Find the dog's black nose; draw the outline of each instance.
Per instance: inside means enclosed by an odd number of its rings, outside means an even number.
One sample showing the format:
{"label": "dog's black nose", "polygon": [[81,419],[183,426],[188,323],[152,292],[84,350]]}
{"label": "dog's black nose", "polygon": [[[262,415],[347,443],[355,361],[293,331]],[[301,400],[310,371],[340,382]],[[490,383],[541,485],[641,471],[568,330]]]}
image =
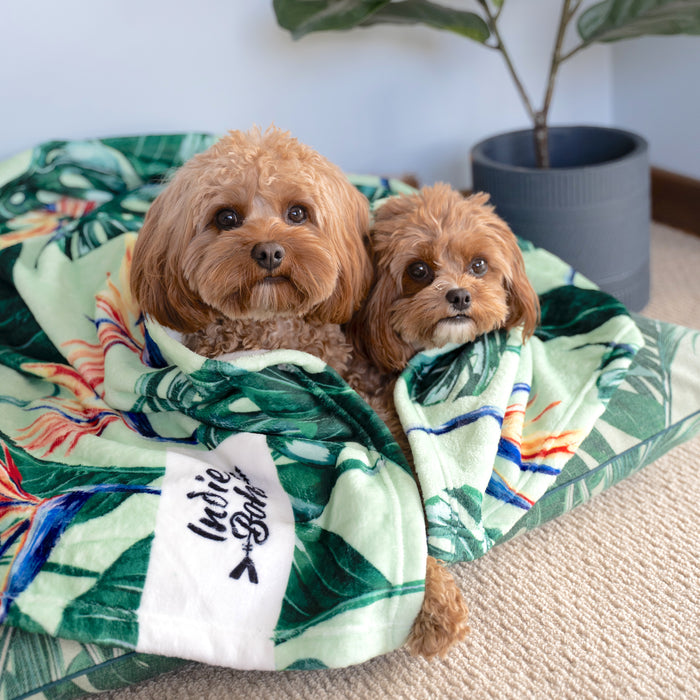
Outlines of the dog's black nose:
{"label": "dog's black nose", "polygon": [[285,255],[285,250],[283,246],[275,242],[257,243],[252,249],[251,254],[252,259],[261,267],[270,271],[270,272],[279,267]]}
{"label": "dog's black nose", "polygon": [[446,295],[446,300],[458,311],[464,311],[471,305],[471,296],[468,290],[461,288],[455,288],[448,291]]}

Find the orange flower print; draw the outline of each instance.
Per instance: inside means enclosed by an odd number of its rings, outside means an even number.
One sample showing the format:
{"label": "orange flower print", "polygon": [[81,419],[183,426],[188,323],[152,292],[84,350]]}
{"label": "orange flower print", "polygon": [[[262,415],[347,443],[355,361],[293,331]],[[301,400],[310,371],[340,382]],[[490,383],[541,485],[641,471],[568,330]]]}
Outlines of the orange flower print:
{"label": "orange flower print", "polygon": [[[518,466],[521,471],[546,475],[554,477],[560,473],[562,467],[574,453],[585,436],[585,432],[577,429],[566,430],[560,433],[533,430],[539,420],[562,402],[556,401],[551,403],[537,415],[526,420],[525,416],[527,407],[531,406],[535,399],[530,397],[530,386],[526,384],[517,384],[514,388],[503,419],[501,435],[498,447],[498,456]],[[535,501],[526,494],[517,491],[495,468],[486,490],[491,496],[525,510],[531,508]]]}
{"label": "orange flower print", "polygon": [[0,250],[17,244],[29,239],[51,234],[57,231],[67,222],[81,217],[95,208],[95,202],[63,197],[41,209],[31,211],[16,217],[7,222],[7,226],[15,232],[0,236]]}
{"label": "orange flower print", "polygon": [[[552,462],[552,458],[561,463],[556,457],[561,455],[568,457],[573,454],[585,436],[584,431],[573,429],[554,434],[535,430],[537,422],[546,414],[561,404],[561,401],[554,401],[544,408],[538,415],[525,420],[526,409],[533,404],[536,397],[529,397],[530,387],[525,384],[515,386],[511,397],[511,401],[506,410],[502,426],[501,441],[509,444],[499,446],[499,453],[518,464],[522,470],[558,474],[560,469],[553,465],[548,465],[547,461]],[[517,452],[518,458],[512,459]]]}
{"label": "orange flower print", "polygon": [[128,279],[135,239],[126,239],[126,251],[118,274],[119,284],[115,284],[111,275],[107,273],[106,288],[95,296],[97,313],[93,321],[97,338],[95,343],[80,339],[67,341],[61,345],[68,348],[68,365],[53,363],[24,363],[22,369],[62,389],[59,393],[53,390],[49,396],[25,410],[42,412],[32,423],[18,432],[18,440],[26,450],[43,452],[44,457],[63,446],[69,454],[84,435],[100,436],[111,423],[120,421],[133,429],[128,415],[113,409],[105,401],[105,358],[109,350],[117,345],[124,346],[141,358],[145,345],[142,329],[138,319],[139,311],[131,296]]}
{"label": "orange flower print", "polygon": [[97,395],[104,397],[104,365],[107,352],[116,345],[124,346],[143,359],[145,344],[142,326],[139,321],[140,311],[132,297],[128,280],[131,264],[135,239],[129,238],[126,243],[126,250],[119,273],[119,285],[115,284],[110,274],[107,272],[107,289],[95,295],[97,315],[93,320],[96,329],[98,343],[93,343],[78,339],[65,342],[61,347],[73,347],[68,354],[68,361],[81,375]]}
{"label": "orange flower print", "polygon": [[43,411],[30,425],[18,432],[18,442],[28,451],[42,451],[43,456],[49,455],[67,442],[66,455],[73,450],[81,437],[89,434],[100,436],[110,423],[121,420],[120,413],[111,409],[96,395],[94,390],[77,371],[66,365],[47,363],[26,363],[22,365],[23,371],[31,373],[67,390],[73,397],[66,397],[65,391],[56,396],[47,397],[41,404],[30,406],[27,411]]}

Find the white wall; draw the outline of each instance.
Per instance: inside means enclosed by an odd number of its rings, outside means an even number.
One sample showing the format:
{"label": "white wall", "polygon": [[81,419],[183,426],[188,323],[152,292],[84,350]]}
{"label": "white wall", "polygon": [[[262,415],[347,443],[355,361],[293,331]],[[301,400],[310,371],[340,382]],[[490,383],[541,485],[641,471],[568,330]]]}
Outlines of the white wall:
{"label": "white wall", "polygon": [[[0,159],[52,138],[82,138],[150,132],[220,131],[272,123],[288,129],[348,171],[396,175],[412,171],[424,182],[446,180],[461,188],[470,184],[468,150],[477,140],[499,131],[530,126],[498,54],[461,37],[425,28],[380,27],[346,33],[315,33],[295,43],[277,24],[270,0],[24,0],[4,4],[0,67]],[[610,47],[595,47],[565,66],[554,102],[552,122],[612,123]],[[559,0],[530,0],[526,3],[511,2],[504,15],[506,36],[512,38],[515,57],[522,65],[525,80],[540,102],[544,87],[541,77],[547,65]]]}
{"label": "white wall", "polygon": [[617,43],[613,50],[614,122],[645,135],[650,145],[650,158],[653,165],[700,180],[700,37],[681,36],[677,37],[652,37]]}

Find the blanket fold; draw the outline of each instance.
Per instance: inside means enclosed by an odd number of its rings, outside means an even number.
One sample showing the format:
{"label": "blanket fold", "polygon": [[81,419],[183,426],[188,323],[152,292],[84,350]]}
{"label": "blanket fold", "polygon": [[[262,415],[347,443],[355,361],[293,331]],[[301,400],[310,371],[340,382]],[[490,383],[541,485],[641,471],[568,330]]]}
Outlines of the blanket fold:
{"label": "blanket fold", "polygon": [[[564,285],[541,292],[542,320],[533,338],[523,344],[520,330],[483,335],[468,347],[444,348],[414,357],[396,385],[395,402],[412,450],[428,522],[429,553],[446,562],[467,561],[483,555],[513,527],[545,493],[593,427],[628,368],[643,339],[620,303],[597,290]],[[545,252],[531,249],[524,252],[528,267],[548,263],[549,270],[565,269]]]}
{"label": "blanket fold", "polygon": [[[0,166],[0,621],[29,631],[242,668],[319,668],[355,664],[401,646],[423,601],[426,551],[450,562],[479,557],[510,530],[545,491],[592,426],[642,341],[625,310],[547,253],[524,246],[528,272],[542,298],[543,321],[535,337],[524,345],[517,332],[489,334],[473,344],[417,355],[397,383],[396,402],[412,446],[424,504],[409,466],[383,423],[329,366],[305,353],[281,350],[216,361],[192,353],[161,327],[142,317],[130,294],[128,280],[134,241],[143,217],[168,172],[214,140],[205,134],[47,143]],[[353,178],[370,203],[408,189],[403,184],[378,178]]]}

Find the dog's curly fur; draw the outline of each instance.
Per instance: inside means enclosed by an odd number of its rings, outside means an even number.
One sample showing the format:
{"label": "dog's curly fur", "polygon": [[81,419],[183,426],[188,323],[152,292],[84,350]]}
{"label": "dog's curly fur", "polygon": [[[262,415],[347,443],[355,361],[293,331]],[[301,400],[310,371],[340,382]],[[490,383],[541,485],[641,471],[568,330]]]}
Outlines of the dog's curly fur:
{"label": "dog's curly fur", "polygon": [[[539,300],[526,276],[523,259],[514,234],[488,203],[488,195],[479,193],[466,198],[446,184],[439,183],[413,194],[393,197],[377,210],[371,236],[375,280],[367,298],[346,330],[356,349],[349,380],[381,415],[410,460],[410,448],[393,403],[393,389],[399,372],[417,351],[453,343],[468,343],[485,333],[502,328],[508,329],[522,325],[524,340],[533,334],[539,315]],[[467,634],[467,607],[453,578],[440,562],[428,557],[425,603],[413,626],[408,645],[410,652],[427,657],[443,655]]]}
{"label": "dog's curly fur", "polygon": [[413,655],[431,659],[437,656],[444,657],[452,646],[465,638],[469,631],[467,623],[468,613],[467,607],[460,590],[451,574],[441,562],[430,556],[427,559],[425,594],[423,605],[411,629],[406,645],[409,652]]}
{"label": "dog's curly fur", "polygon": [[160,323],[184,334],[184,342],[190,349],[210,357],[238,351],[262,349],[298,349],[316,354],[342,374],[346,369],[351,349],[338,325],[347,322],[365,296],[371,280],[371,265],[367,250],[369,212],[367,200],[335,165],[285,132],[273,127],[267,130],[231,131],[209,149],[183,164],[149,210],[135,247],[131,278],[132,290],[143,311]]}

